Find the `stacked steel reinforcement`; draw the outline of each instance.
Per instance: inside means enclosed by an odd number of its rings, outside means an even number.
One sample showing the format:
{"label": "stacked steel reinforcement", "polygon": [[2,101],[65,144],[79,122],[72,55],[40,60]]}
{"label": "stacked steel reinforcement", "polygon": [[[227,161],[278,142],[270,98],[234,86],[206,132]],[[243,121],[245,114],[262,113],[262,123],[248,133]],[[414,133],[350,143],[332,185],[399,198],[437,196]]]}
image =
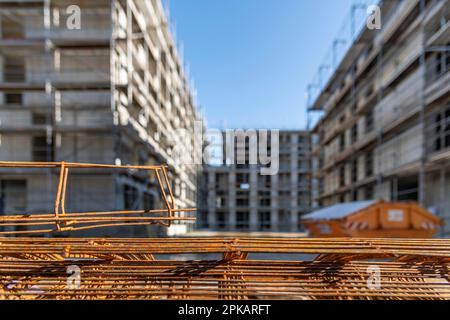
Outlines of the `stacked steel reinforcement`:
{"label": "stacked steel reinforcement", "polygon": [[[449,240],[311,239],[88,239],[3,238],[0,242],[0,298],[5,299],[450,299],[450,244]],[[79,270],[77,282],[72,282],[74,266]],[[186,260],[186,254],[195,255],[195,260]],[[296,259],[300,253],[309,259]],[[292,259],[285,258],[293,253]]]}
{"label": "stacked steel reinforcement", "polygon": [[[251,299],[450,299],[450,239],[368,239],[244,238],[124,239],[90,238],[58,238],[0,237],[0,299]],[[173,196],[164,166],[140,167],[120,167],[120,169],[154,170],[166,208],[160,210],[84,213],[66,213],[64,207],[65,191],[70,168],[88,168],[105,166],[64,163],[2,163],[1,167],[33,167],[55,168],[61,173],[55,204],[55,212],[47,214],[8,215],[0,217],[0,227],[10,227],[3,235],[50,234],[73,230],[91,229],[125,225],[159,224],[168,226],[173,221],[187,219],[177,216],[177,212],[191,212],[196,209],[175,209]]]}

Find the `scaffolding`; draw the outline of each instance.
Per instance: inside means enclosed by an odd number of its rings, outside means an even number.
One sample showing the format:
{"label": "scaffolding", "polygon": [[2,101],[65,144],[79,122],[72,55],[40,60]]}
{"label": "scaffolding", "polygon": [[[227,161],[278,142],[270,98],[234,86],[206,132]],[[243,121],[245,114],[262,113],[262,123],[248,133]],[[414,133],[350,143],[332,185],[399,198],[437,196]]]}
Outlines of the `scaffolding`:
{"label": "scaffolding", "polygon": [[[196,107],[195,89],[188,81],[184,63],[180,58],[161,2],[110,0],[89,1],[43,0],[27,3],[11,0],[0,3],[1,38],[0,43],[0,60],[7,56],[7,66],[0,75],[0,95],[5,95],[5,102],[1,106],[2,119],[0,129],[2,145],[18,146],[13,142],[20,136],[21,141],[38,137],[31,144],[23,147],[23,152],[5,152],[1,160],[22,161],[62,161],[151,165],[165,162],[179,206],[195,206],[196,178],[199,168],[192,159],[198,156],[197,148],[191,152],[197,138],[193,129],[201,117]],[[125,171],[112,175],[115,182],[114,200],[102,199],[108,210],[135,210],[143,207],[141,200],[146,197],[157,198],[157,186],[143,183],[140,177]],[[70,30],[66,25],[68,14],[66,10],[69,5],[78,5],[82,12],[82,28]],[[43,175],[48,193],[54,190],[57,183],[54,169]],[[139,190],[137,197],[126,207],[126,188]],[[88,200],[88,192],[83,199],[89,210],[96,210],[97,203]],[[176,222],[170,232],[186,232]],[[20,172],[16,172],[14,179],[20,179]],[[28,179],[26,169],[21,178]],[[27,148],[34,150],[30,155]],[[191,226],[185,223],[185,230]]]}
{"label": "scaffolding", "polygon": [[[370,30],[366,27],[368,2],[358,0],[352,7],[351,16],[333,42],[331,52],[320,67],[314,80],[308,87],[307,115],[311,138],[316,144],[313,151],[315,162],[314,184],[315,188],[315,206],[324,206],[323,201],[339,202],[378,198],[395,201],[415,200],[425,207],[431,208],[444,219],[449,219],[448,207],[445,195],[448,182],[448,148],[450,144],[450,119],[445,112],[445,99],[449,94],[445,85],[450,67],[450,37],[448,31],[450,27],[450,16],[448,0],[418,0],[409,2],[393,1],[380,1],[382,27],[378,30]],[[326,186],[325,177],[331,178],[330,169],[342,167],[343,182],[336,187]],[[363,155],[366,162],[363,167],[374,166],[369,175],[359,172]],[[323,150],[332,143],[338,138],[343,148]],[[359,120],[365,118],[365,126],[373,129],[362,133]],[[368,189],[364,198],[357,193],[363,188]],[[348,32],[348,24],[355,25],[360,28],[351,28],[352,32]],[[341,113],[347,106],[352,111],[348,114]],[[434,182],[429,181],[432,175],[439,175]],[[387,183],[391,184],[391,190],[385,191]],[[342,55],[337,54],[343,45]],[[346,129],[351,130],[351,134],[347,134]],[[412,143],[410,138],[418,138]]]}

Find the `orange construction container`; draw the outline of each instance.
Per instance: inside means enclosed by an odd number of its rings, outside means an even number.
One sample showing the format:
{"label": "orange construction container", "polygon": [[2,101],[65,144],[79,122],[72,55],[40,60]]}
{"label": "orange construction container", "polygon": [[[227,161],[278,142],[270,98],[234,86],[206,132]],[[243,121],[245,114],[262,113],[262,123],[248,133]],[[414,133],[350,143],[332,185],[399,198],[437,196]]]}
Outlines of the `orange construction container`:
{"label": "orange construction container", "polygon": [[443,221],[431,213],[415,203],[393,203],[381,201],[362,201],[360,202],[354,202],[338,204],[324,208],[306,215],[302,219],[301,223],[308,229],[310,236],[317,237],[346,237],[379,238],[430,238],[437,233],[439,227],[443,225]]}

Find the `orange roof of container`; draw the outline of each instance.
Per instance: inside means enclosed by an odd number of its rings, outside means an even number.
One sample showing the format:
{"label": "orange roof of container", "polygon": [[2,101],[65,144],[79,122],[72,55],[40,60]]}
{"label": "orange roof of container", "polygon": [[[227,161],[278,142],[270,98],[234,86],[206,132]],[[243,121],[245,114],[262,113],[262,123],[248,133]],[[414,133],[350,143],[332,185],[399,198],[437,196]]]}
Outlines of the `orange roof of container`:
{"label": "orange roof of container", "polygon": [[356,213],[377,203],[378,202],[373,200],[371,201],[361,201],[357,202],[341,203],[330,206],[313,212],[309,214],[304,215],[303,218],[305,220],[328,220],[341,219],[349,215]]}

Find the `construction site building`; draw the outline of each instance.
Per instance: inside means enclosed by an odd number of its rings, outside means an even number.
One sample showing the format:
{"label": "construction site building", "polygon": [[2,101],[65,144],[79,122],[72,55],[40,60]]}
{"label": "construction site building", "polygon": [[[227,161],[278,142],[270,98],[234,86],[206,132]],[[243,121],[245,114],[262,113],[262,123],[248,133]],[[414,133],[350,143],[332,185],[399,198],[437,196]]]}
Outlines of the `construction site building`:
{"label": "construction site building", "polygon": [[[278,171],[270,175],[261,175],[261,165],[249,164],[249,147],[250,141],[246,139],[245,150],[246,164],[240,164],[236,162],[229,164],[225,161],[223,165],[209,165],[204,167],[204,182],[205,206],[200,207],[198,228],[207,230],[239,232],[249,231],[296,232],[300,227],[299,223],[301,216],[310,210],[311,193],[310,178],[310,146],[309,135],[306,131],[288,130],[281,130],[279,134],[279,154]],[[268,142],[269,153],[274,151],[270,138]],[[239,154],[239,144],[234,143],[235,155]]]}
{"label": "construction site building", "polygon": [[[196,207],[197,177],[200,167],[192,164],[195,150],[188,150],[194,143],[194,129],[201,116],[195,105],[195,91],[191,86],[172,34],[167,15],[160,0],[99,0],[93,1],[73,0],[0,1],[0,161],[56,161],[134,165],[167,164],[177,207]],[[66,206],[68,212],[131,210],[159,208],[163,207],[155,178],[136,171],[129,170],[121,172],[95,169],[88,172],[74,170],[68,183]],[[58,182],[58,172],[53,170],[15,169],[1,169],[0,174],[0,212],[6,214],[17,213],[52,212],[53,194]],[[174,224],[166,232],[144,227],[126,227],[94,232],[102,236],[131,236],[136,237],[167,234],[172,235],[186,233],[192,226],[184,224]]]}
{"label": "construction site building", "polygon": [[[319,121],[312,125],[315,190],[314,204],[319,207],[345,202],[378,199],[389,201],[416,201],[444,220],[447,225],[440,231],[441,235],[450,235],[450,123],[450,2],[446,0],[388,0],[379,2],[381,22],[380,28],[370,28],[364,24],[340,62],[335,68],[327,82],[313,84],[319,93],[310,99],[309,114],[319,115]],[[335,39],[334,48],[346,40]],[[322,71],[331,66],[321,65]]]}

